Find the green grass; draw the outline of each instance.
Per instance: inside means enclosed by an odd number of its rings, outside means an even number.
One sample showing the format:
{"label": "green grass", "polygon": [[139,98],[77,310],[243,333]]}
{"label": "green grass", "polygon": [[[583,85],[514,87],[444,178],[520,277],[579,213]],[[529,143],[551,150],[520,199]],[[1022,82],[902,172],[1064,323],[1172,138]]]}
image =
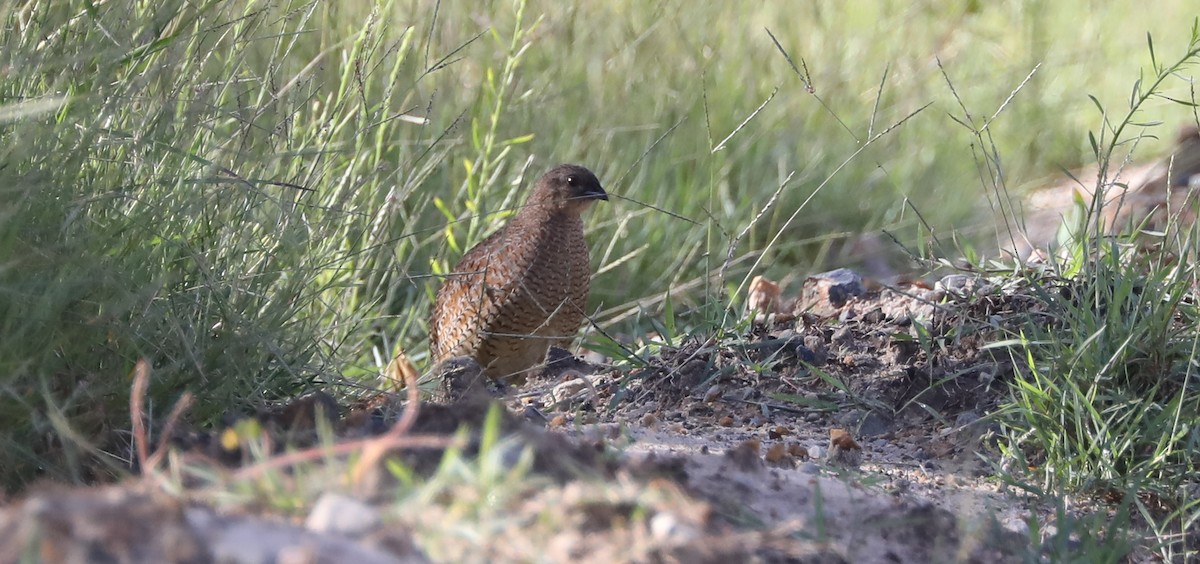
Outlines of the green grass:
{"label": "green grass", "polygon": [[1195,525],[1200,512],[1194,499],[1197,445],[1196,421],[1200,421],[1200,389],[1195,382],[1196,352],[1200,342],[1195,301],[1197,225],[1172,220],[1160,231],[1144,230],[1109,238],[1097,207],[1107,191],[1120,188],[1109,179],[1122,164],[1118,150],[1140,140],[1146,117],[1143,107],[1151,100],[1166,99],[1188,110],[1196,106],[1194,96],[1177,98],[1164,93],[1170,83],[1200,62],[1200,29],[1196,23],[1187,52],[1178,59],[1163,58],[1148,36],[1149,69],[1135,81],[1129,103],[1109,109],[1096,99],[1102,121],[1089,135],[1101,172],[1095,200],[1078,202],[1083,220],[1075,236],[1065,236],[1049,277],[1037,270],[1025,274],[1045,307],[1013,343],[1016,372],[1011,401],[997,413],[1007,428],[1005,450],[1013,467],[1022,469],[1005,477],[1046,498],[1074,491],[1116,504],[1116,517],[1107,530],[1094,529],[1084,536],[1122,557],[1133,548],[1125,528],[1131,512],[1147,537],[1141,545],[1164,561],[1195,558],[1198,548]]}
{"label": "green grass", "polygon": [[[38,476],[83,481],[118,474],[126,464],[121,430],[128,428],[128,375],[138,357],[153,362],[149,414],[161,417],[185,389],[199,397],[189,417],[200,422],[332,383],[368,387],[399,346],[424,366],[425,318],[438,274],[505,219],[531,180],[555,162],[580,162],[596,170],[614,198],[586,218],[597,269],[591,306],[610,335],[634,335],[669,302],[672,333],[682,334],[741,305],[735,290],[753,273],[777,279],[859,260],[859,234],[886,229],[911,246],[936,238],[953,254],[955,237],[987,250],[1000,227],[979,210],[1011,189],[1099,157],[1119,162],[1122,152],[1096,156],[1086,134],[1099,122],[1092,95],[1105,107],[1125,107],[1133,81],[1150,75],[1145,34],[1152,33],[1159,60],[1173,60],[1187,48],[1194,8],[1182,0],[1142,9],[1101,9],[1088,2],[951,3],[871,2],[744,5],[674,1],[436,3],[412,1],[159,2],[62,0],[0,3],[0,282],[0,482],[14,490]],[[1137,348],[1178,361],[1194,332],[1169,324],[1163,304],[1179,304],[1185,278],[1150,278],[1162,290],[1107,298],[1149,309],[1146,316],[1106,320],[1066,306],[1073,341],[1052,355],[1080,360],[1042,374],[1087,376],[1106,367],[1097,360]],[[1081,464],[1064,484],[1110,479],[1113,470],[1159,480],[1161,467],[1082,460],[1063,452],[1060,461]],[[1163,120],[1167,125],[1130,131],[1171,139],[1175,124],[1196,118],[1191,110],[1157,97],[1141,106],[1138,121]],[[1178,432],[1195,411],[1164,395],[1138,398],[1167,409],[1145,417]],[[1088,289],[1118,292],[1129,282],[1117,265]],[[1134,436],[1127,451],[1179,453],[1178,443],[1148,445]],[[1191,99],[1186,81],[1172,79],[1158,88],[1167,97]],[[1096,330],[1115,320],[1131,340],[1095,339]],[[1137,156],[1160,154],[1167,141],[1140,142]]]}

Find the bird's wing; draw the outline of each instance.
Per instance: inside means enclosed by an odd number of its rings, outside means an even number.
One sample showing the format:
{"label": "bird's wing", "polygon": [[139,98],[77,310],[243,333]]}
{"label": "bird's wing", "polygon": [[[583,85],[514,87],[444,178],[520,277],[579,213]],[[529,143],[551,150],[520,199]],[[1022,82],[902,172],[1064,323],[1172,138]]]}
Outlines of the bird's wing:
{"label": "bird's wing", "polygon": [[443,358],[463,346],[472,348],[482,332],[492,324],[505,303],[509,301],[521,282],[525,267],[520,245],[510,244],[503,228],[485,239],[467,252],[443,282],[436,298],[431,329],[431,348],[436,356]]}

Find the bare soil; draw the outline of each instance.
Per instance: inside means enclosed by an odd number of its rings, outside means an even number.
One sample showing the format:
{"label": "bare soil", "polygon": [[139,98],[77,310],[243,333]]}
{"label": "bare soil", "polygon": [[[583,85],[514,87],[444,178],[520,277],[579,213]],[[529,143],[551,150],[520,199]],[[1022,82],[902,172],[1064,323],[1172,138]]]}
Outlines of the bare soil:
{"label": "bare soil", "polygon": [[[997,479],[994,413],[1013,371],[1006,351],[981,348],[1039,314],[1039,302],[1021,289],[969,275],[954,275],[935,284],[909,283],[893,287],[852,280],[846,285],[809,280],[800,298],[760,317],[741,334],[661,337],[626,369],[555,350],[547,367],[521,386],[504,392],[503,432],[534,453],[533,477],[540,481],[504,508],[503,526],[470,542],[443,544],[430,532],[455,527],[453,516],[430,507],[417,516],[389,509],[397,482],[382,466],[364,483],[329,482],[349,495],[313,508],[235,507],[219,501],[226,492],[209,480],[137,480],[92,489],[37,488],[0,511],[0,560],[159,562],[396,562],[438,560],[873,562],[1019,562],[1039,557],[1041,538],[1032,538],[1027,523],[1031,515],[1053,532],[1054,511]],[[469,366],[448,379],[437,402],[424,402],[410,434],[451,436],[461,425],[475,430],[469,451],[475,450],[493,393],[456,382],[472,382]],[[345,415],[328,419],[343,441],[385,434],[405,410],[401,401],[385,395],[341,409]],[[226,431],[179,433],[180,459],[208,461],[213,473],[228,472],[253,458]],[[316,395],[261,418],[263,426],[297,444],[314,443],[320,414],[340,409],[327,397]],[[423,476],[435,473],[444,451],[425,448],[401,451],[408,465]]]}

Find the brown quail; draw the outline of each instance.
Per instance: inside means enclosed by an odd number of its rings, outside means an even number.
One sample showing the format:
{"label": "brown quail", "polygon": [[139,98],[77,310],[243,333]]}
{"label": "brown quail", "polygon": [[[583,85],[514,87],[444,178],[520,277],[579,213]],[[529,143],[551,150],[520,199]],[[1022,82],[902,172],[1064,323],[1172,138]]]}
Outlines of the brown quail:
{"label": "brown quail", "polygon": [[430,324],[430,348],[434,363],[460,355],[474,357],[489,378],[523,380],[526,372],[543,361],[550,345],[566,347],[583,322],[591,273],[581,214],[597,200],[607,200],[607,194],[592,171],[578,165],[558,165],[538,180],[524,205],[505,226],[468,251],[445,278],[437,294]]}

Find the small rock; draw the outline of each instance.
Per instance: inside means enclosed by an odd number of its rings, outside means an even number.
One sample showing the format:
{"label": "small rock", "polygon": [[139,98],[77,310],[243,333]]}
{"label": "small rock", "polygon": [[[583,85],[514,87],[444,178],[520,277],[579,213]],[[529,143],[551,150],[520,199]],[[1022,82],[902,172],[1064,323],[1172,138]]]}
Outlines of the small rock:
{"label": "small rock", "polygon": [[794,460],[788,453],[787,446],[783,443],[776,443],[769,447],[764,457],[766,462],[774,466],[790,466],[794,465]]}
{"label": "small rock", "polygon": [[251,518],[229,518],[203,514],[208,510],[187,509],[187,519],[195,531],[204,537],[211,555],[207,561],[242,564],[256,564],[270,562],[285,562],[284,557],[298,557],[303,562],[352,562],[359,564],[410,562],[428,562],[426,558],[418,552],[402,556],[388,553],[378,548],[361,546],[342,535],[317,533],[291,525]]}
{"label": "small rock", "polygon": [[868,437],[872,437],[882,435],[892,430],[892,421],[888,418],[874,411],[870,411],[866,415],[859,423],[857,428],[859,436]]}
{"label": "small rock", "polygon": [[682,522],[672,514],[668,512],[658,512],[651,519],[649,524],[652,537],[661,542],[670,542],[674,544],[682,544],[692,542],[699,536],[694,527]]}
{"label": "small rock", "polygon": [[866,411],[859,409],[851,409],[842,413],[836,417],[838,424],[845,427],[853,427],[865,417]]}
{"label": "small rock", "polygon": [[882,308],[876,307],[862,317],[863,321],[867,323],[876,324],[882,323],[886,318]]}
{"label": "small rock", "polygon": [[740,469],[746,471],[752,471],[761,469],[762,463],[759,454],[761,444],[758,439],[748,439],[730,450],[726,451],[726,458],[730,460]]}
{"label": "small rock", "polygon": [[1002,518],[999,522],[1000,525],[1007,530],[1023,535],[1027,535],[1030,533],[1028,521],[1023,518],[1015,516],[1008,516]]}
{"label": "small rock", "polygon": [[533,405],[525,405],[522,415],[523,419],[528,422],[533,424],[543,426],[548,423],[547,417],[538,409]]}
{"label": "small rock", "polygon": [[586,363],[596,365],[602,365],[608,362],[608,358],[601,353],[592,350],[584,349],[581,355],[581,360]]}
{"label": "small rock", "polygon": [[805,347],[811,351],[814,357],[812,363],[819,366],[825,364],[827,353],[827,349],[824,341],[820,336],[814,335],[804,336],[803,342]]}
{"label": "small rock", "polygon": [[962,297],[985,294],[991,291],[994,286],[986,280],[976,275],[960,274],[951,274],[944,277],[935,284],[934,291],[940,291]]}
{"label": "small rock", "polygon": [[587,378],[580,376],[563,382],[555,386],[544,403],[548,405],[559,404],[566,404],[575,399],[583,395],[585,391],[590,389],[591,385]]}
{"label": "small rock", "polygon": [[806,460],[810,458],[808,449],[798,443],[793,442],[788,444],[788,454],[793,457],[799,460]]}
{"label": "small rock", "polygon": [[724,397],[730,397],[737,400],[749,400],[759,394],[759,391],[752,386],[747,386],[737,389],[732,395],[728,395]]}
{"label": "small rock", "polygon": [[777,336],[768,336],[758,343],[754,345],[753,358],[758,361],[777,360],[782,360],[794,358],[806,363],[813,363],[816,359],[815,353],[804,344],[804,339],[792,330],[787,330]]}
{"label": "small rock", "polygon": [[944,277],[935,283],[934,289],[961,294],[974,287],[974,283],[975,277],[964,274],[951,274]]}
{"label": "small rock", "polygon": [[861,463],[862,457],[862,448],[845,429],[830,429],[830,437],[829,448],[826,459],[829,463],[852,468],[858,467]]}
{"label": "small rock", "polygon": [[819,274],[808,278],[804,283],[800,298],[793,313],[799,315],[808,312],[824,316],[831,316],[837,314],[850,298],[861,295],[866,292],[861,276],[853,271],[844,268]]}
{"label": "small rock", "polygon": [[600,425],[600,430],[607,439],[612,440],[620,439],[624,434],[625,430],[621,423],[606,423]]}
{"label": "small rock", "polygon": [[345,495],[333,492],[326,492],[318,499],[305,522],[305,527],[312,531],[338,533],[356,537],[364,535],[380,525],[380,516],[375,509],[359,500]]}
{"label": "small rock", "polygon": [[438,387],[432,392],[430,399],[432,403],[449,404],[466,400],[477,401],[484,401],[489,392],[487,383],[480,366],[473,358],[465,356],[460,356],[447,359],[435,366],[433,370]]}
{"label": "small rock", "polygon": [[916,293],[917,297],[922,301],[934,303],[939,303],[946,297],[946,292],[941,290],[928,289],[926,290],[922,290]]}
{"label": "small rock", "polygon": [[971,424],[980,419],[980,415],[974,410],[969,410],[958,415],[955,420],[955,426],[961,428]]}
{"label": "small rock", "polygon": [[892,422],[889,418],[874,411],[869,411],[858,409],[853,409],[846,412],[838,418],[839,423],[845,427],[854,428],[859,436],[866,437],[873,437],[885,434],[892,429]]}
{"label": "small rock", "polygon": [[754,276],[749,287],[748,298],[748,309],[763,314],[773,314],[777,312],[781,301],[780,298],[781,291],[778,284],[761,276]]}
{"label": "small rock", "polygon": [[861,295],[866,291],[863,285],[862,277],[857,273],[849,269],[842,268],[816,275],[808,280],[816,279],[819,287],[823,287],[824,293],[831,305],[841,307],[851,297]]}
{"label": "small rock", "polygon": [[831,339],[835,344],[844,345],[850,342],[854,338],[848,326],[842,326],[835,331],[831,337]]}

